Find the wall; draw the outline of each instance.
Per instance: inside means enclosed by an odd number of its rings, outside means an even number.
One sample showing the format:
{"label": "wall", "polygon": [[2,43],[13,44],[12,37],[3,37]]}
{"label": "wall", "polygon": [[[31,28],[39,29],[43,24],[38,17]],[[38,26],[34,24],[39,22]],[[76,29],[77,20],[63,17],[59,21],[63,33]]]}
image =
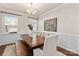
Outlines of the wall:
{"label": "wall", "polygon": [[3,15],[5,15],[0,13],[0,33],[6,33],[5,27],[4,24]]}
{"label": "wall", "polygon": [[17,34],[0,34],[0,46],[3,45],[12,43],[16,43],[17,40],[22,40],[21,36]]}
{"label": "wall", "polygon": [[72,34],[77,35],[79,35],[79,25],[78,27],[79,23],[79,4],[62,4],[64,5],[60,5],[60,6],[45,13],[40,16],[39,17],[39,31],[43,31],[44,29],[44,20],[47,20],[48,19],[57,17],[57,32],[64,33]]}
{"label": "wall", "polygon": [[27,15],[22,15],[24,16],[19,16],[18,21],[18,33],[27,33],[28,31],[28,27],[27,26],[29,22],[28,17],[27,19]]}

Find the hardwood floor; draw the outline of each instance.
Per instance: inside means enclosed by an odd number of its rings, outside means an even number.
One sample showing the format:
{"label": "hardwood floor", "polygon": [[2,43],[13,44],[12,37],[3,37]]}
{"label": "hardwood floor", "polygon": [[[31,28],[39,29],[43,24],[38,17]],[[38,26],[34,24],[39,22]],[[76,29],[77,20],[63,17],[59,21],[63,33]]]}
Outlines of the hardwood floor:
{"label": "hardwood floor", "polygon": [[16,55],[19,56],[32,56],[32,53],[29,48],[24,41],[20,40],[18,42],[17,40],[16,49]]}
{"label": "hardwood floor", "polygon": [[10,43],[12,44],[1,45],[0,48],[0,56],[2,56],[7,46],[9,45],[16,44],[14,43]]}
{"label": "hardwood floor", "polygon": [[0,56],[2,56],[6,47],[6,45],[2,45],[1,47],[0,45]]}
{"label": "hardwood floor", "polygon": [[68,56],[79,56],[79,54],[69,51],[61,47],[57,46],[57,50],[62,53]]}
{"label": "hardwood floor", "polygon": [[[19,40],[18,42],[17,40],[16,49],[16,55],[19,56],[33,56],[33,53],[27,45],[23,40]],[[13,44],[8,44],[0,46],[0,56],[3,56],[3,54],[7,46],[14,44],[16,43],[11,43]]]}

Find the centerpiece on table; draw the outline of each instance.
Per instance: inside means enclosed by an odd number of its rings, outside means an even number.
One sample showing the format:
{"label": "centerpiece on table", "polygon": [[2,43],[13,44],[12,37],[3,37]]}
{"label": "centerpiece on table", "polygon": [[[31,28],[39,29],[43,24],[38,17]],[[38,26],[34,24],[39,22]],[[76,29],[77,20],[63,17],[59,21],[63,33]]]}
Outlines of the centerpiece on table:
{"label": "centerpiece on table", "polygon": [[36,44],[36,33],[33,29],[33,28],[32,24],[30,24],[28,25],[29,29],[29,36],[32,37],[32,44]]}

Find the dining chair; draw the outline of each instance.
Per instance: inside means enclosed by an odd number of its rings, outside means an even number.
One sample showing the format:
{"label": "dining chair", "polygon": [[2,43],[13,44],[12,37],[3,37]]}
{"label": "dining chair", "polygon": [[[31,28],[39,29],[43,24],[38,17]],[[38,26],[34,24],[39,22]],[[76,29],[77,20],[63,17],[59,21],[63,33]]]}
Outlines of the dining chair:
{"label": "dining chair", "polygon": [[52,35],[50,36],[46,37],[44,43],[43,50],[39,48],[33,50],[33,55],[36,56],[55,56],[59,54],[60,55],[64,55],[59,52],[57,52],[57,48],[58,40],[58,35]]}

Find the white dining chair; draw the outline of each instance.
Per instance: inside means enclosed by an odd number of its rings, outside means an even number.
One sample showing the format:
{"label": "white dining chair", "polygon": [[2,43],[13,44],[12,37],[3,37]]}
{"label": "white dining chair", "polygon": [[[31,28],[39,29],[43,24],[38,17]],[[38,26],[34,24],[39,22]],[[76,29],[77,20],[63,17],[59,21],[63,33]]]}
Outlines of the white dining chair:
{"label": "white dining chair", "polygon": [[46,36],[44,43],[43,50],[39,48],[33,50],[33,55],[36,56],[54,56],[59,55],[57,54],[64,55],[59,52],[58,54],[57,49],[58,39],[58,35],[52,35],[47,37]]}

